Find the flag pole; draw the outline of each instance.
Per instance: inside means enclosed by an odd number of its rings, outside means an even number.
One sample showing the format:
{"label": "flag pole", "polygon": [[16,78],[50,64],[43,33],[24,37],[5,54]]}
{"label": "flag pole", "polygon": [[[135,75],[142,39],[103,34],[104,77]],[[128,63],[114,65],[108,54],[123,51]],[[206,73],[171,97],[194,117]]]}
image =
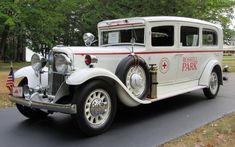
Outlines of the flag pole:
{"label": "flag pole", "polygon": [[9,90],[10,91],[9,95],[12,95],[13,90],[12,92],[14,85],[14,78],[13,65],[11,60],[11,64],[10,62],[11,66],[10,64],[10,71],[6,82],[6,86]]}

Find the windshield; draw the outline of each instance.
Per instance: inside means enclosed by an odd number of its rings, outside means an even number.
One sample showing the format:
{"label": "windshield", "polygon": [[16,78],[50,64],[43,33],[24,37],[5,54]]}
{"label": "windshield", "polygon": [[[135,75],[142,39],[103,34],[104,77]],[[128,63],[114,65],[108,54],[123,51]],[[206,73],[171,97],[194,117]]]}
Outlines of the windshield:
{"label": "windshield", "polygon": [[[119,30],[105,31],[101,32],[101,37],[102,35],[101,41],[101,45],[112,45],[127,44],[136,43],[134,44],[144,45],[144,28],[136,28],[134,29],[129,29]],[[134,38],[134,43],[133,41]]]}

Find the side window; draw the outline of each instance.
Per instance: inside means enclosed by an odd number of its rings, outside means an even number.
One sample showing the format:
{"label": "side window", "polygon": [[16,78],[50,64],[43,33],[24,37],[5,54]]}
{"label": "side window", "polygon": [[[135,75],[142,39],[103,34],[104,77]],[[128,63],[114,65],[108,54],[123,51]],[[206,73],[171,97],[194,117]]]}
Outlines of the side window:
{"label": "side window", "polygon": [[198,46],[199,44],[199,28],[194,27],[182,26],[181,29],[181,42],[182,46]]}
{"label": "side window", "polygon": [[159,26],[157,27],[153,27],[151,30],[152,46],[173,46],[174,44],[174,26]]}
{"label": "side window", "polygon": [[216,31],[209,29],[203,29],[203,45],[208,46],[214,46],[218,44],[218,40]]}

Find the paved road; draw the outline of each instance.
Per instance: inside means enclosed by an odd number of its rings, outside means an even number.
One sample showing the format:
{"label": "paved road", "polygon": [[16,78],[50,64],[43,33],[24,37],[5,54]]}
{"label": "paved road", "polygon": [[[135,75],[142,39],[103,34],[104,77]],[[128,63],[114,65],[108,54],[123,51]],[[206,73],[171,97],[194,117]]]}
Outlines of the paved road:
{"label": "paved road", "polygon": [[37,121],[32,121],[28,120],[18,113],[15,108],[4,109],[0,109],[0,145],[6,147],[24,147],[28,146],[39,147],[51,147],[55,146],[58,147],[62,146],[67,147],[84,147],[82,146],[91,147],[109,146],[132,147],[143,147],[156,146],[193,130],[230,112],[235,112],[235,92],[234,88],[235,82],[235,74],[228,74],[229,81],[225,82],[217,98],[212,100],[206,100],[201,91],[197,91],[175,97],[171,99],[161,101],[153,104],[130,109],[126,109],[119,112],[117,117],[111,129],[106,133],[102,135],[90,138],[85,138],[75,129],[73,124],[69,115],[55,114],[43,120]]}

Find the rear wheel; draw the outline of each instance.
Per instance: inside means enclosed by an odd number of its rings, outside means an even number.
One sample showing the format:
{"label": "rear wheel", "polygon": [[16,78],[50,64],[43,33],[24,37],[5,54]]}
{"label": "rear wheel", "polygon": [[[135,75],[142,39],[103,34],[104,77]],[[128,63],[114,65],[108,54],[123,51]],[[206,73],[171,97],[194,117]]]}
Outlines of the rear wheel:
{"label": "rear wheel", "polygon": [[217,70],[214,69],[211,73],[210,78],[209,86],[208,88],[204,88],[203,91],[205,96],[209,99],[215,98],[217,95],[220,87],[218,74]]}
{"label": "rear wheel", "polygon": [[[45,112],[40,110],[41,109],[35,109],[31,108],[18,104],[16,104],[16,106],[20,113],[24,115],[26,117],[32,119],[38,119],[46,117],[46,116],[49,114]],[[26,78],[24,79],[20,82],[18,86],[22,86],[21,87],[28,85],[27,79]]]}
{"label": "rear wheel", "polygon": [[91,81],[81,88],[78,89],[75,93],[73,99],[73,104],[74,102],[77,106],[77,114],[73,114],[72,117],[83,133],[88,136],[92,136],[100,134],[106,131],[111,125],[115,116],[116,112],[116,107],[117,103],[115,94],[114,93],[111,88],[112,86],[105,82],[98,80],[94,81]]}

